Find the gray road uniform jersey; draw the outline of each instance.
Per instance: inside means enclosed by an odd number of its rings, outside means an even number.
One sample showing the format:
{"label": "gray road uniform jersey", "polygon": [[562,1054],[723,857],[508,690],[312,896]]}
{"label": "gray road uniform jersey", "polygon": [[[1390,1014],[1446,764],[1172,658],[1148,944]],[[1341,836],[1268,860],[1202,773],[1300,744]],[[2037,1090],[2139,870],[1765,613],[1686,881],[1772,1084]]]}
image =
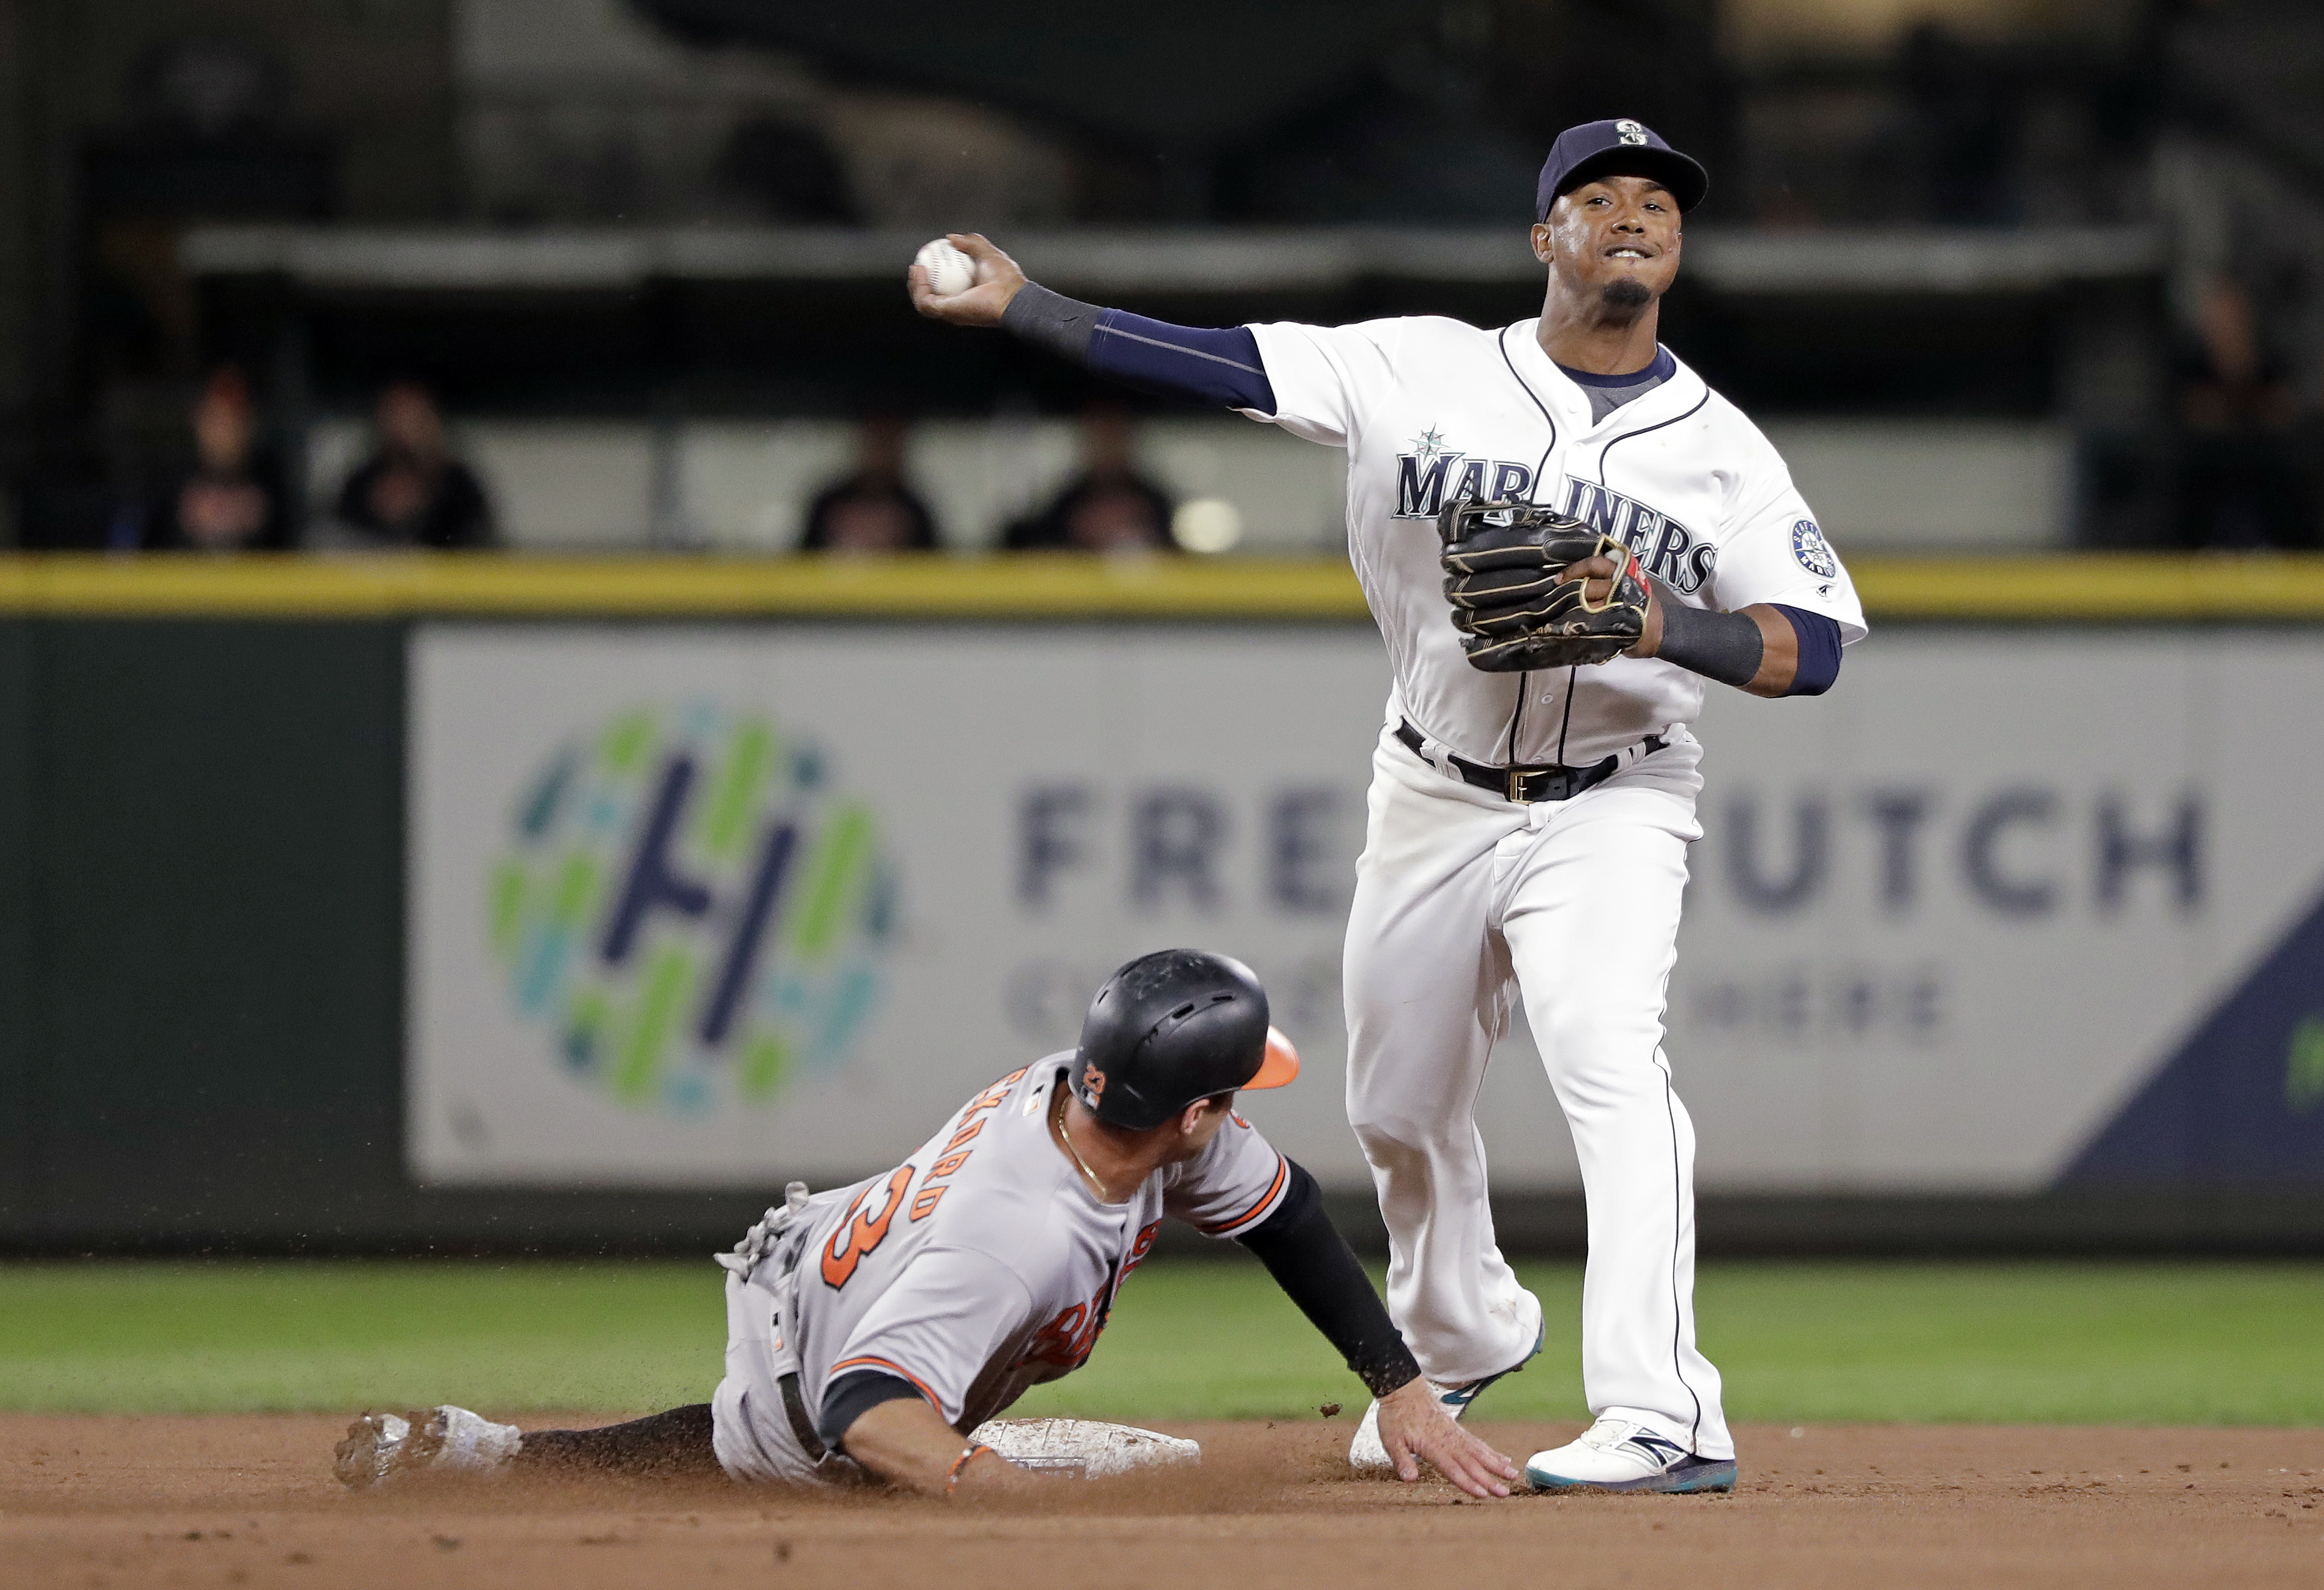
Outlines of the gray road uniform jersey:
{"label": "gray road uniform jersey", "polygon": [[1702,676],[1662,660],[1618,657],[1602,666],[1525,674],[1486,674],[1469,665],[1449,617],[1434,519],[1443,504],[1465,495],[1523,500],[1562,510],[1626,543],[1680,602],[1732,611],[1755,603],[1781,603],[1835,620],[1848,643],[1866,632],[1858,594],[1774,447],[1746,417],[1674,357],[1670,379],[1626,404],[1594,414],[1590,394],[1542,351],[1533,319],[1494,331],[1441,317],[1403,317],[1336,327],[1277,323],[1251,326],[1277,406],[1274,414],[1245,413],[1349,454],[1346,514],[1352,562],[1386,643],[1396,681],[1388,710],[1457,755],[1485,764],[1589,764],[1698,716],[1706,684]]}
{"label": "gray road uniform jersey", "polygon": [[777,1237],[729,1270],[726,1371],[714,1399],[714,1439],[720,1464],[735,1478],[800,1482],[835,1478],[853,1470],[842,1456],[817,1457],[837,1433],[815,1431],[827,1387],[863,1369],[908,1381],[949,1425],[964,1433],[1010,1407],[1029,1387],[1065,1375],[1088,1359],[1124,1280],[1148,1255],[1165,1215],[1224,1238],[1251,1231],[1278,1208],[1289,1181],[1289,1163],[1240,1115],[1233,1115],[1199,1157],[1155,1173],[1123,1204],[1101,1203],[1051,1137],[1048,1117],[1073,1056],[1065,1052],[1005,1077],[973,1098],[896,1170],[813,1198]]}

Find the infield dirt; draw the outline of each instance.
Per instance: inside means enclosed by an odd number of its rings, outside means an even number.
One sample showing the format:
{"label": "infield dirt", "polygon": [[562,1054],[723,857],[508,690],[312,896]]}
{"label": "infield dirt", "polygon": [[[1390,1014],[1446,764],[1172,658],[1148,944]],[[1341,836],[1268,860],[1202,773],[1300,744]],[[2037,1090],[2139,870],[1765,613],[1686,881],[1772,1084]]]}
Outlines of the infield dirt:
{"label": "infield dirt", "polygon": [[[329,1452],[346,1420],[306,1416],[129,1418],[0,1415],[0,1585],[32,1586],[529,1586],[701,1590],[729,1585],[874,1587],[941,1583],[956,1590],[1075,1585],[1118,1590],[1271,1586],[1665,1585],[1821,1587],[2029,1585],[2096,1587],[2324,1585],[2324,1430],[1920,1426],[1744,1427],[1741,1488],[1726,1497],[1526,1497],[1480,1504],[1435,1482],[1409,1486],[1351,1478],[1342,1459],[1351,1420],[1166,1427],[1205,1442],[1202,1470],[1149,1480],[1063,1484],[1053,1505],[1004,1512],[878,1495],[807,1497],[725,1486],[595,1485],[347,1496],[329,1476]],[[1487,1437],[1517,1457],[1572,1435],[1572,1426],[1482,1423]]]}

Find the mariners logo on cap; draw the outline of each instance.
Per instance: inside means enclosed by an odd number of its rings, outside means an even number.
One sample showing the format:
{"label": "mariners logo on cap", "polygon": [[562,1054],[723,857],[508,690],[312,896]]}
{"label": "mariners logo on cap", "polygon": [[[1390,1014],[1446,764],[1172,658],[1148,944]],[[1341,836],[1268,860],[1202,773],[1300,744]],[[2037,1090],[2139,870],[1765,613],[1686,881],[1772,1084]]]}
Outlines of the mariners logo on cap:
{"label": "mariners logo on cap", "polygon": [[1647,142],[1647,134],[1641,123],[1629,119],[1621,119],[1615,122],[1615,130],[1623,144],[1636,146],[1644,146]]}

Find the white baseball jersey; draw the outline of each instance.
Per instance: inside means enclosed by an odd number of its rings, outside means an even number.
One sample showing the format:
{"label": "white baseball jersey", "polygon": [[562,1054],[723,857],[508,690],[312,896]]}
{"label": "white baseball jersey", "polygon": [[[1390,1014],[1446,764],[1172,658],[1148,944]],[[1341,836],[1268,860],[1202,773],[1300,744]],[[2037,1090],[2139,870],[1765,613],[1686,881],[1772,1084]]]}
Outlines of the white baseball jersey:
{"label": "white baseball jersey", "polygon": [[1166,1214],[1220,1237],[1248,1232],[1277,1209],[1289,1183],[1287,1162],[1244,1118],[1233,1114],[1200,1156],[1154,1173],[1124,1204],[1101,1203],[1051,1137],[1049,1116],[1074,1055],[1068,1051],[1005,1077],[972,1099],[899,1168],[811,1200],[790,1325],[805,1405],[819,1409],[826,1384],[855,1369],[877,1370],[910,1381],[947,1421],[964,1432],[1009,1408],[1028,1387],[1066,1375],[1089,1357],[1122,1282],[1147,1255]]}
{"label": "white baseball jersey", "polygon": [[1563,511],[1629,545],[1648,570],[1688,604],[1732,611],[1755,603],[1782,603],[1837,620],[1848,643],[1866,632],[1855,589],[1774,447],[1741,413],[1682,363],[1666,382],[1594,421],[1588,396],[1540,347],[1532,318],[1492,332],[1444,317],[1404,317],[1333,328],[1274,323],[1252,326],[1278,411],[1250,416],[1348,452],[1347,514],[1352,561],[1395,669],[1389,718],[1401,716],[1458,755],[1484,764],[1588,764],[1699,714],[1705,680],[1663,660],[1619,657],[1601,666],[1527,674],[1485,674],[1467,662],[1444,596],[1434,520],[1443,505],[1462,496],[1524,500]]}

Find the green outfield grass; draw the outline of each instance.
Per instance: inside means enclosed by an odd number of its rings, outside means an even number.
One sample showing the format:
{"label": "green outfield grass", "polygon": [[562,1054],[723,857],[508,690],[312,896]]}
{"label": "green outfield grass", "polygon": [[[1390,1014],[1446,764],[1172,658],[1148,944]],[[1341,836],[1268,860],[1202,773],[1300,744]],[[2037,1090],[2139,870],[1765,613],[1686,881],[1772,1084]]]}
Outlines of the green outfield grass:
{"label": "green outfield grass", "polygon": [[[0,1409],[55,1411],[337,1411],[457,1401],[488,1410],[645,1410],[706,1399],[718,1376],[724,1330],[719,1273],[706,1262],[101,1262],[0,1264]],[[2324,1265],[1819,1264],[1706,1266],[1699,1291],[1703,1344],[1726,1373],[1730,1416],[1739,1420],[2324,1424]],[[1019,1411],[1140,1419],[1309,1416],[1326,1401],[1360,1407],[1362,1392],[1253,1263],[1156,1263],[1130,1282],[1088,1368],[1032,1396]],[[1492,1397],[1499,1417],[1579,1419],[1578,1266],[1525,1265],[1552,1322],[1544,1356]]]}

